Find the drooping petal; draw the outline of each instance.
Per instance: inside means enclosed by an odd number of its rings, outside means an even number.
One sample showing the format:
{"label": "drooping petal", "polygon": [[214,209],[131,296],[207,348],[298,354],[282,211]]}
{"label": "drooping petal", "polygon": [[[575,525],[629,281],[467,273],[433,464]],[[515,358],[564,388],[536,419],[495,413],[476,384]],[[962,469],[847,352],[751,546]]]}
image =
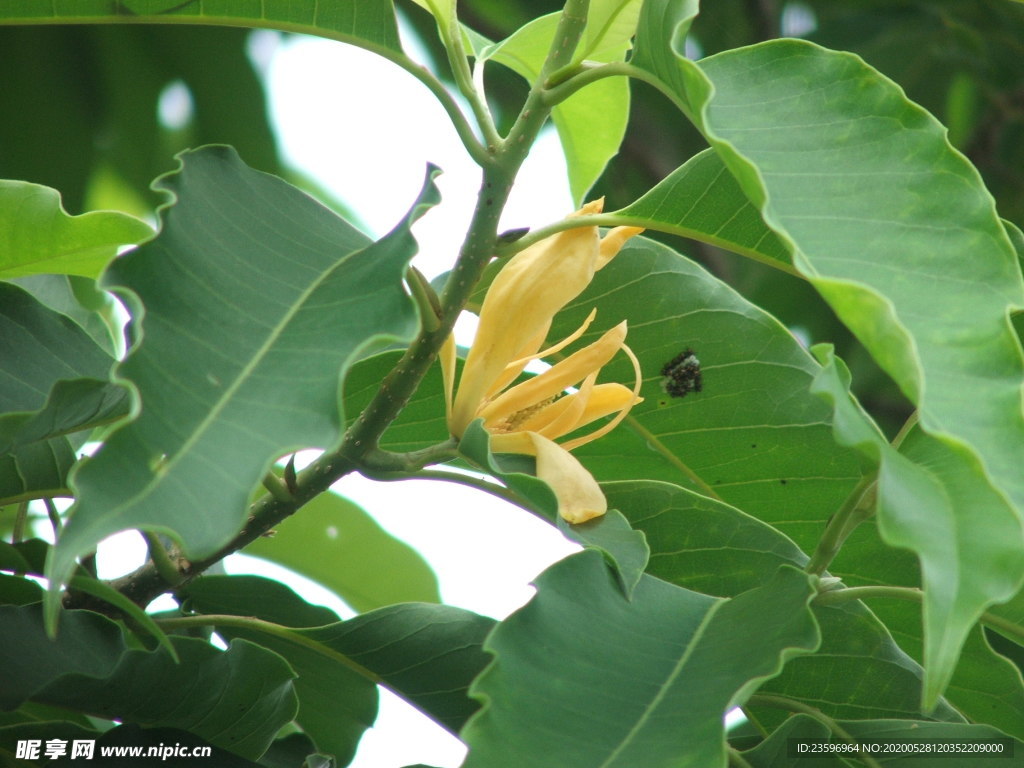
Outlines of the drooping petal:
{"label": "drooping petal", "polygon": [[572,524],[578,524],[605,514],[607,510],[607,502],[597,482],[578,460],[556,443],[536,433],[530,431],[491,436],[491,447],[493,451],[533,455],[536,459],[536,475],[552,489],[558,502],[558,514]]}
{"label": "drooping petal", "polygon": [[540,374],[506,391],[478,411],[478,415],[485,417],[485,426],[491,427],[514,414],[562,393],[567,387],[574,386],[609,361],[623,345],[628,324],[624,321],[608,331],[598,340],[571,355]]}
{"label": "drooping petal", "polygon": [[599,247],[599,257],[595,267],[599,271],[616,256],[624,245],[630,238],[643,232],[645,228],[628,226],[622,226],[611,229],[601,240]]}

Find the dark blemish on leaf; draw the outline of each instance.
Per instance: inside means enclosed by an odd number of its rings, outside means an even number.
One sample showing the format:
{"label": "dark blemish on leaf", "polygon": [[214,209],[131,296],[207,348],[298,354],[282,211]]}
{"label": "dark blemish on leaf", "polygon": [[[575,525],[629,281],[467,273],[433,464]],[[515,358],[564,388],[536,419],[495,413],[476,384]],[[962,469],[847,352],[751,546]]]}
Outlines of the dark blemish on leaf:
{"label": "dark blemish on leaf", "polygon": [[785,479],[780,479],[780,484],[785,485],[789,482]]}
{"label": "dark blemish on leaf", "polygon": [[702,379],[701,364],[691,348],[687,348],[663,366],[660,372],[663,377],[662,384],[663,390],[672,397],[684,397],[691,392],[702,392]]}
{"label": "dark blemish on leaf", "polygon": [[751,449],[755,449],[757,448],[757,444],[751,444]]}

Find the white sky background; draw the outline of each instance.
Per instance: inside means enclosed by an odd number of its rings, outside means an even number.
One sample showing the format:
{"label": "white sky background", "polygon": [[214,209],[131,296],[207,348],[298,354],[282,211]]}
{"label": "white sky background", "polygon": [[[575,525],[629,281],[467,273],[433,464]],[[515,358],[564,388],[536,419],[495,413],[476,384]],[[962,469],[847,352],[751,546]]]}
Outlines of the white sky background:
{"label": "white sky background", "polygon": [[[429,278],[450,268],[468,223],[480,181],[480,171],[467,155],[442,108],[426,88],[405,71],[372,54],[340,43],[311,39],[291,39],[276,46],[266,72],[274,120],[286,162],[300,168],[354,209],[375,238],[385,234],[403,217],[421,188],[428,161],[444,170],[437,182],[443,200],[413,227],[421,250],[414,262]],[[386,529],[421,552],[437,573],[444,602],[498,618],[505,617],[531,597],[530,581],[548,565],[576,549],[549,525],[484,493],[459,486],[424,481],[383,484],[351,476],[334,487],[367,509]],[[459,767],[466,752],[460,742],[397,698],[384,695],[377,725],[365,735],[353,765],[357,768],[395,768],[420,763],[446,768]],[[526,163],[502,220],[502,228],[538,226],[560,218],[573,209],[558,138],[548,133]],[[289,579],[279,574],[308,600],[343,610],[328,592]],[[254,561],[235,557],[228,570],[239,573]],[[256,42],[254,54],[277,39],[272,34]],[[406,49],[416,56],[416,42],[406,39]]]}

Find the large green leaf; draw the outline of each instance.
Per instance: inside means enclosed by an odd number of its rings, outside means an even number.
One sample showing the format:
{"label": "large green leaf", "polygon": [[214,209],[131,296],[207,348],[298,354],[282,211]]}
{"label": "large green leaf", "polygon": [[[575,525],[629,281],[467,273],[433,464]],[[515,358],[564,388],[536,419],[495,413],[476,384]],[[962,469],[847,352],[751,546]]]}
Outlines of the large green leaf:
{"label": "large green leaf", "polygon": [[[854,57],[796,41],[783,41],[707,59],[701,67],[715,88],[715,97],[702,105],[704,129],[751,199],[760,204],[764,218],[792,248],[795,265],[806,275],[919,409],[923,427],[955,449],[960,442],[976,453],[995,487],[1024,509],[1024,476],[1019,471],[1019,447],[1024,441],[1024,417],[1020,405],[1024,360],[1006,318],[1011,308],[1024,306],[1024,285],[1014,252],[976,171],[946,143],[943,126],[904,98],[900,90]],[[971,408],[964,409],[963,392],[971,392]],[[752,102],[761,106],[750,114],[741,106]],[[819,86],[808,99],[808,82]]]}
{"label": "large green leaf", "polygon": [[76,460],[75,448],[67,437],[58,437],[18,447],[0,457],[0,503],[4,504],[42,498],[70,495],[67,477]]}
{"label": "large green leaf", "polygon": [[116,372],[136,390],[141,404],[137,418],[114,434],[71,480],[79,497],[55,552],[50,572],[54,586],[65,579],[77,557],[109,533],[138,526],[177,537],[190,558],[206,556],[225,543],[241,526],[250,492],[275,459],[290,449],[312,446],[329,447],[338,442],[344,418],[338,398],[341,378],[355,357],[387,341],[410,339],[418,319],[401,281],[416,246],[408,228],[437,197],[431,170],[421,196],[404,220],[389,234],[374,244],[334,214],[279,179],[248,169],[231,149],[213,147],[182,154],[182,168],[159,182],[176,200],[163,211],[163,227],[157,239],[118,260],[105,275],[105,283],[123,294],[142,326],[140,342]]}
{"label": "large green leaf", "polygon": [[[753,305],[702,268],[666,247],[643,238],[633,238],[612,262],[597,273],[589,288],[555,318],[550,337],[561,338],[578,328],[592,309],[598,308],[598,317],[579,343],[586,343],[624,319],[630,324],[627,342],[639,359],[643,375],[641,394],[644,398],[615,431],[573,452],[599,480],[651,479],[668,481],[723,501],[776,526],[807,551],[812,551],[825,521],[854,487],[861,473],[853,452],[836,445],[831,433],[829,409],[807,392],[818,366],[798,342],[775,318]],[[673,398],[663,390],[662,366],[689,347],[701,362],[703,390]],[[628,361],[620,357],[603,369],[602,379],[630,384],[634,373]]]}
{"label": "large green leaf", "polygon": [[67,475],[75,460],[74,450],[84,441],[80,434],[70,441],[67,436],[113,420],[128,413],[127,390],[108,381],[115,360],[91,338],[89,334],[68,317],[43,305],[31,293],[16,285],[0,281],[0,502],[67,494]]}
{"label": "large green leaf", "polygon": [[386,686],[451,732],[456,735],[479,706],[468,694],[470,684],[485,667],[489,658],[483,650],[483,642],[496,624],[493,619],[451,606],[420,603],[404,603],[375,610],[341,623],[302,631],[304,635],[346,656],[376,674]]}
{"label": "large green leaf", "polygon": [[[948,509],[937,488],[918,483],[921,496],[903,497],[882,519],[886,541],[910,548],[934,564],[924,576],[932,591],[926,616],[927,703],[934,703],[949,675],[964,635],[984,605],[1006,598],[1020,579],[1019,554],[1024,543],[1019,510],[1024,508],[1024,476],[1019,471],[1020,445],[1024,443],[1024,417],[1020,405],[1024,368],[1019,344],[1007,320],[1010,309],[1024,304],[1024,286],[1012,247],[975,170],[947,144],[943,127],[907,99],[898,88],[856,58],[798,41],[779,41],[717,55],[696,65],[682,57],[676,43],[695,4],[669,4],[685,11],[666,26],[663,19],[641,20],[638,64],[655,75],[706,136],[763,217],[792,252],[794,266],[806,276],[919,409],[920,423],[933,440],[924,459],[939,462],[955,484],[981,494],[997,519],[992,527],[979,530],[965,517],[945,512],[946,526],[965,531],[976,556],[1010,558],[1008,570],[986,582],[967,575],[975,566],[936,534],[921,498],[932,498]],[[940,574],[935,569],[942,556],[947,558]]]}
{"label": "large green leaf", "polygon": [[125,414],[127,410],[127,394],[123,388],[109,383],[108,378],[115,361],[81,327],[66,316],[47,308],[22,287],[0,281],[0,455],[19,447],[83,430]]}
{"label": "large green leaf", "polygon": [[10,0],[0,11],[0,22],[24,24],[121,22],[182,23],[271,28],[317,35],[361,45],[381,52],[401,50],[392,0],[336,0],[328,4],[314,0],[293,0],[287,3],[256,3],[233,0],[206,0],[202,3],[182,2],[178,0],[118,0],[112,3],[107,0]]}
{"label": "large green leaf", "polygon": [[226,652],[200,640],[176,637],[173,641],[182,663],[178,664],[163,649],[153,652],[130,649],[117,625],[101,615],[85,611],[67,611],[63,616],[59,633],[53,641],[45,635],[40,604],[22,607],[0,606],[0,634],[4,646],[20,663],[0,666],[0,709],[11,710],[28,700],[139,724],[181,728],[244,757],[256,758],[264,752],[280,728],[292,719],[296,711],[296,698],[292,686],[293,673],[281,657],[246,641],[233,642]]}
{"label": "large green leaf", "polygon": [[[232,627],[217,626],[217,631],[222,637],[249,640],[275,652],[287,661],[297,675],[293,685],[300,706],[295,720],[321,752],[333,754],[342,766],[352,759],[363,731],[372,726],[377,714],[378,696],[375,683],[349,667],[306,647],[263,633]],[[328,609],[307,604],[287,586],[266,578],[250,576],[206,576],[189,585],[186,592],[190,609],[206,613],[250,616],[289,627],[306,627],[330,624],[338,621],[338,617]]]}
{"label": "large green leaf", "polygon": [[[617,154],[625,133],[629,110],[629,84],[624,78],[613,78],[592,84],[554,107],[552,117],[560,138],[568,167],[570,188],[574,200],[578,205],[601,174],[611,158]],[[640,6],[635,0],[602,0],[592,4],[585,34],[576,57],[608,62],[625,58]],[[481,56],[507,66],[533,84],[537,79],[548,54],[561,13],[539,17],[518,30],[505,40],[482,52]]]}
{"label": "large green leaf", "polygon": [[861,451],[878,466],[878,509],[881,533],[887,542],[915,551],[920,559],[925,593],[924,662],[928,672],[924,703],[930,707],[949,681],[967,634],[987,606],[1013,597],[1024,580],[1024,552],[1020,539],[1020,524],[1011,506],[984,481],[984,476],[948,444],[915,429],[899,452],[891,446],[849,392],[849,373],[827,346],[814,348],[824,367],[812,388],[832,403],[836,411],[835,426],[837,439]]}
{"label": "large green leaf", "polygon": [[[300,660],[300,685],[303,673],[312,677],[304,683],[322,695],[325,689],[319,674],[338,675],[328,668],[343,666],[329,656],[336,653],[399,695],[455,734],[479,705],[467,696],[469,685],[489,660],[481,645],[496,621],[452,606],[417,603],[407,603],[374,610],[343,622],[328,623],[322,609],[308,605],[286,588],[258,578],[206,577],[190,587],[191,607],[209,612],[257,616],[293,627],[304,621],[307,627],[294,633],[323,646],[326,652],[318,661],[307,655],[308,648],[297,645],[290,651],[273,638],[274,647],[291,660]],[[257,637],[234,626],[224,629],[230,634]]]}
{"label": "large green leaf", "polygon": [[[626,481],[603,484],[609,504],[622,511],[634,526],[645,534],[652,551],[648,573],[674,584],[706,594],[731,598],[768,581],[781,565],[805,566],[808,558],[789,538],[770,526],[730,506],[667,483],[644,481]],[[821,630],[822,644],[817,653],[792,659],[778,677],[766,682],[762,689],[803,701],[833,717],[919,717],[923,672],[920,666],[897,646],[884,625],[861,604],[854,603],[841,606],[811,606]],[[939,719],[961,719],[944,703],[938,715]],[[757,712],[759,719],[771,718],[773,712]]]}
{"label": "large green leaf", "polygon": [[750,257],[787,271],[793,271],[788,251],[772,230],[766,226],[758,211],[751,203],[716,153],[709,149],[697,154],[640,198],[628,206],[613,213],[617,223],[647,227],[710,243]]}
{"label": "large green leaf", "polygon": [[15,279],[11,281],[28,291],[42,304],[74,321],[104,350],[112,357],[117,357],[123,350],[123,341],[121,337],[121,323],[116,303],[109,293],[99,290],[94,280],[73,275],[57,274],[42,274]]}
{"label": "large green leaf", "polygon": [[41,273],[67,273],[95,278],[116,254],[119,247],[138,243],[152,236],[153,230],[142,221],[122,213],[106,211],[91,212],[75,216],[68,215],[61,205],[60,193],[54,189],[26,182],[0,180],[0,277],[8,278]]}
{"label": "large green leaf", "polygon": [[613,575],[597,552],[585,551],[561,561],[538,578],[536,598],[498,627],[486,644],[496,659],[473,686],[484,706],[461,734],[470,748],[466,768],[532,765],[585,766],[725,766],[724,714],[730,706],[742,704],[760,682],[777,674],[787,659],[815,649],[819,635],[806,607],[811,594],[805,574],[786,566],[764,585],[730,600],[708,597],[644,575],[629,601],[622,595]]}
{"label": "large green leaf", "polygon": [[363,509],[349,500],[328,492],[318,496],[302,507],[302,511],[277,526],[274,536],[258,538],[243,550],[243,554],[254,555],[275,562],[319,583],[331,590],[357,611],[362,612],[401,602],[441,602],[436,577],[429,565],[415,550],[390,535]]}

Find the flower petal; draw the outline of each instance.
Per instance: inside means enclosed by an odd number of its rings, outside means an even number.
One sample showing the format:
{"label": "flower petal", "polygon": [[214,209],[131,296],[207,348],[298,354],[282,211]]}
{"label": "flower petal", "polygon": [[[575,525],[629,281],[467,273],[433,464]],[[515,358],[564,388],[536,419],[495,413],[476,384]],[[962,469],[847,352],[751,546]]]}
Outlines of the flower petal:
{"label": "flower petal", "polygon": [[628,324],[624,321],[608,331],[598,340],[571,355],[540,374],[507,390],[477,412],[485,418],[485,426],[490,428],[512,415],[536,405],[563,392],[566,388],[575,385],[609,361],[623,345]]}
{"label": "flower petal", "polygon": [[578,524],[605,514],[607,510],[607,502],[597,482],[578,460],[556,443],[534,432],[519,432],[502,435],[494,435],[491,439],[491,449],[497,452],[519,453],[536,456],[536,475],[552,489],[558,502],[558,514],[570,523]]}
{"label": "flower petal", "polygon": [[[485,395],[485,400],[491,400],[519,376],[531,361],[543,358],[555,354],[579,339],[585,332],[596,316],[597,310],[593,309],[584,322],[576,331],[554,345],[541,351],[537,351],[544,338],[537,339],[527,345],[527,350],[523,350],[525,355],[509,363],[504,370]],[[544,335],[546,338],[546,329]]]}
{"label": "flower petal", "polygon": [[600,270],[616,256],[629,238],[644,232],[644,227],[621,226],[611,229],[601,240],[599,246],[599,256],[595,269]]}
{"label": "flower petal", "polygon": [[[535,431],[551,439],[557,439],[597,420],[630,408],[635,403],[633,391],[619,383],[606,383],[593,386],[584,400],[580,397],[585,393],[582,386],[579,393],[569,395],[555,402],[536,417],[524,421],[522,426],[524,430]],[[569,425],[559,419],[563,402],[574,400],[579,401],[575,408],[570,402],[566,402],[564,409],[572,408],[575,420]],[[586,435],[561,445],[571,449],[590,441]]]}
{"label": "flower petal", "polygon": [[457,433],[465,429],[485,394],[511,361],[531,354],[540,348],[555,313],[585,289],[592,278],[599,253],[599,240],[596,226],[565,231],[537,243],[514,256],[497,275],[487,293],[481,309],[477,334],[468,356],[455,401],[452,428]]}
{"label": "flower petal", "polygon": [[643,400],[639,395],[642,382],[642,375],[639,361],[636,356],[628,346],[623,344],[622,349],[628,356],[634,368],[635,380],[633,389],[630,393],[630,398],[627,404],[621,408],[615,417],[600,428],[587,435],[567,441],[563,444],[566,449],[570,450],[592,441],[606,434],[616,427],[628,414],[632,407]]}
{"label": "flower petal", "polygon": [[578,391],[567,395],[557,400],[522,422],[520,428],[525,431],[533,431],[553,440],[576,429],[582,416],[585,412],[595,385],[597,371],[586,377]]}

